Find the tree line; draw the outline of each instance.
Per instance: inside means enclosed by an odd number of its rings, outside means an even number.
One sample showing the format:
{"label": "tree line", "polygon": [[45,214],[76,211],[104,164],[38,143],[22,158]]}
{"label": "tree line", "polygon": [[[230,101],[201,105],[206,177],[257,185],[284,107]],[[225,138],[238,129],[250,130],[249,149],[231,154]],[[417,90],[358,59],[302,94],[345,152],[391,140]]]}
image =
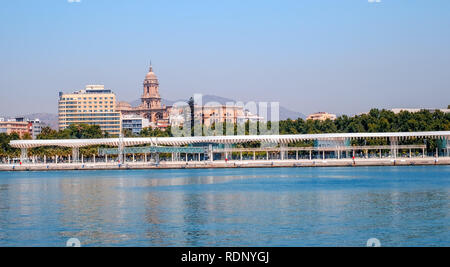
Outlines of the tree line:
{"label": "tree line", "polygon": [[[82,124],[80,125],[71,125],[66,129],[58,131],[48,127],[43,128],[40,135],[38,135],[36,139],[40,140],[51,139],[93,139],[110,137],[108,133],[104,133],[98,125],[92,125]],[[27,133],[21,138],[16,132],[9,135],[0,132],[0,157],[4,158],[9,157],[13,158],[20,156],[20,149],[13,148],[8,144],[13,140],[28,140],[32,138]],[[60,156],[70,156],[73,151],[69,148],[53,147],[39,147],[28,150],[30,155],[39,156],[45,156],[52,157],[57,155]],[[96,154],[98,147],[89,147],[80,149],[80,152],[86,155]]]}

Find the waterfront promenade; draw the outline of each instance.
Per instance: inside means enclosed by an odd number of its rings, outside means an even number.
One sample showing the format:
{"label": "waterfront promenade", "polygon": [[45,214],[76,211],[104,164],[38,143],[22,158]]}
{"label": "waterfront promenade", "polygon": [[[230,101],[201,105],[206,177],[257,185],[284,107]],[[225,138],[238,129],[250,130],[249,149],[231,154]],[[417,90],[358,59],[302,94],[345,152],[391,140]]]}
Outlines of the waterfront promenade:
{"label": "waterfront promenade", "polygon": [[[274,135],[176,137],[160,138],[121,138],[99,139],[33,140],[23,140],[11,141],[10,146],[21,150],[20,159],[1,159],[4,165],[0,165],[0,171],[39,170],[124,169],[171,169],[194,168],[255,168],[278,167],[329,167],[352,166],[389,166],[412,165],[450,165],[450,147],[449,143],[450,131],[431,132],[362,133],[309,134],[305,135]],[[41,147],[54,147],[71,148],[71,155],[56,156],[50,157],[33,155],[29,150]],[[79,152],[82,147],[97,147],[97,151],[88,156]],[[425,143],[429,140],[433,140],[439,145],[429,151],[427,145],[417,143],[423,139]],[[370,140],[381,141],[385,145],[366,145]],[[239,147],[253,142],[260,143],[260,147]],[[296,146],[300,144],[307,144],[312,142],[315,146]]]}
{"label": "waterfront promenade", "polygon": [[387,158],[379,159],[375,158],[369,159],[335,159],[293,160],[261,160],[209,161],[191,161],[187,162],[183,161],[171,161],[155,163],[156,162],[130,162],[123,164],[115,163],[74,163],[44,164],[40,163],[34,164],[4,164],[0,165],[0,171],[47,171],[70,170],[98,170],[155,169],[198,169],[221,168],[279,168],[302,167],[351,167],[374,166],[415,166],[450,165],[450,157],[441,157],[439,158],[429,157],[423,158]]}

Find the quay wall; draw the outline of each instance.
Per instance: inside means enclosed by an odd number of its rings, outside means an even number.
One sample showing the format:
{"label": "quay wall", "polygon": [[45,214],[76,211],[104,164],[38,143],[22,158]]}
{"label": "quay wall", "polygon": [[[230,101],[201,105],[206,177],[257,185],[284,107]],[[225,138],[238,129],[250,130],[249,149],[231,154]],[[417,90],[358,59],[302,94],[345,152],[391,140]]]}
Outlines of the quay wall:
{"label": "quay wall", "polygon": [[113,163],[87,163],[83,164],[79,163],[63,164],[28,164],[0,165],[0,171],[55,171],[78,170],[100,170],[155,169],[190,169],[233,168],[279,168],[283,167],[287,168],[294,167],[351,167],[374,166],[415,166],[438,165],[450,165],[450,157],[445,157],[441,158],[417,158],[377,159],[355,159],[357,160],[347,159],[307,160],[284,160],[262,161],[231,161],[197,162],[193,161],[189,162],[162,162],[159,164],[152,163],[132,162],[123,164]]}

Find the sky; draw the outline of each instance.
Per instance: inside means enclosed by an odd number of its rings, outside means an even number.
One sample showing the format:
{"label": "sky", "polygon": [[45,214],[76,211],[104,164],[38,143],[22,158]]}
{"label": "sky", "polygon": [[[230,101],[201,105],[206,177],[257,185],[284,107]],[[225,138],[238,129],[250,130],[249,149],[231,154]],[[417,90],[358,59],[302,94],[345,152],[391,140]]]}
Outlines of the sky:
{"label": "sky", "polygon": [[305,114],[321,111],[350,115],[365,112],[372,108],[446,108],[450,103],[450,0],[383,0],[377,4],[366,0],[152,0],[81,0],[77,3],[66,0],[17,0],[2,2],[0,8],[0,116],[11,116],[42,112],[57,113],[58,92],[72,92],[83,88],[88,84],[103,84],[115,92],[119,100],[130,101],[138,99],[142,92],[142,83],[151,61],[160,81],[160,93],[163,98],[173,100],[186,99],[195,93],[215,95],[243,101],[279,101],[281,105]]}

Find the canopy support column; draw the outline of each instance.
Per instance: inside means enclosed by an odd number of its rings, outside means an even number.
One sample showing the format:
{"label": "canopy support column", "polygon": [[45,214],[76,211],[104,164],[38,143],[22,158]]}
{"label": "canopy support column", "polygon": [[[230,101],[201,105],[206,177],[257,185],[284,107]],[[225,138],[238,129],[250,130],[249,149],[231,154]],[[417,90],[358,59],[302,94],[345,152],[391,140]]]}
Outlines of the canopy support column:
{"label": "canopy support column", "polygon": [[212,162],[214,161],[214,159],[213,146],[210,144],[208,148],[208,153],[209,161]]}
{"label": "canopy support column", "polygon": [[285,160],[286,156],[286,144],[282,143],[284,144],[280,144],[280,158],[281,160]]}
{"label": "canopy support column", "polygon": [[119,164],[123,164],[125,163],[124,150],[123,138],[123,134],[120,134],[119,140],[118,151],[119,152],[118,157]]}
{"label": "canopy support column", "polygon": [[79,149],[78,147],[74,147],[73,149],[72,147],[72,153],[73,163],[78,163],[79,161]]}
{"label": "canopy support column", "polygon": [[390,138],[391,152],[394,158],[397,158],[398,150],[397,152],[398,147],[397,149],[398,143],[398,138],[396,137],[392,137]]}
{"label": "canopy support column", "polygon": [[28,149],[26,148],[21,148],[21,155],[20,159],[22,163],[24,163],[28,161]]}

